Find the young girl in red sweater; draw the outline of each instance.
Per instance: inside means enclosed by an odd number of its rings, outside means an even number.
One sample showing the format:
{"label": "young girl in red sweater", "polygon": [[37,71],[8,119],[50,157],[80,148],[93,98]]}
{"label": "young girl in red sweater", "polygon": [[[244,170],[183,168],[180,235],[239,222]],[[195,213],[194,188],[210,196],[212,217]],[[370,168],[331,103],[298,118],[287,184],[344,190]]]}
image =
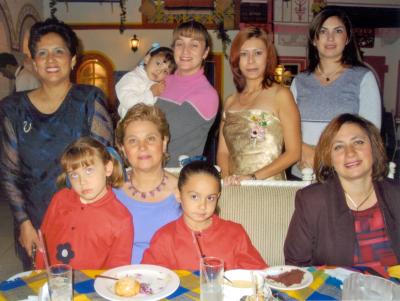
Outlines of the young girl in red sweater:
{"label": "young girl in red sweater", "polygon": [[[111,188],[120,186],[123,182],[123,171],[114,149],[105,147],[98,141],[88,137],[84,137],[77,140],[67,147],[61,158],[61,164],[64,170],[58,181],[64,184],[68,181],[71,188],[63,188],[54,195],[45,215],[41,228],[45,241],[51,264],[62,263],[71,265],[75,269],[105,269],[130,264],[133,236],[133,225],[131,215],[124,205],[116,198]],[[43,252],[38,252],[36,258],[37,268],[44,268]]]}
{"label": "young girl in red sweater", "polygon": [[200,258],[206,256],[214,256],[223,259],[226,270],[233,269],[263,269],[267,267],[266,263],[252,244],[244,228],[239,224],[221,219],[214,213],[221,191],[221,180],[220,175],[216,168],[203,161],[196,161],[184,166],[179,176],[178,185],[177,200],[181,203],[183,214],[179,219],[166,225],[156,232],[152,239],[150,246],[145,252],[142,263],[161,265],[171,269],[199,270]]}

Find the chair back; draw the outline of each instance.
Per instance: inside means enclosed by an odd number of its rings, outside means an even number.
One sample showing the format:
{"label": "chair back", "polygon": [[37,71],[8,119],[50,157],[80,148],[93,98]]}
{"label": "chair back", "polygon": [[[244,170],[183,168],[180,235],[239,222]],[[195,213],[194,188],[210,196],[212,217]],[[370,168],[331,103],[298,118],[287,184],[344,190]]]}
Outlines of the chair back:
{"label": "chair back", "polygon": [[283,247],[288,228],[294,209],[294,202],[296,191],[309,184],[307,182],[283,181],[275,181],[271,183],[266,183],[269,181],[257,181],[265,184],[257,185],[225,186],[224,185],[219,203],[219,214],[222,218],[242,224],[249,236],[255,246],[269,266],[284,264]]}

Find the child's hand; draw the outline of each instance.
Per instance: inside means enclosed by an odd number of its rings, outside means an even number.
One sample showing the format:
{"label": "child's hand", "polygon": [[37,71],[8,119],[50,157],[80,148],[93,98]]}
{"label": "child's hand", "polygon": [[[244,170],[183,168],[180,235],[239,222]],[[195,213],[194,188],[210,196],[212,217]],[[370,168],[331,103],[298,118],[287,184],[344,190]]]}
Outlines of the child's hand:
{"label": "child's hand", "polygon": [[155,96],[160,96],[163,91],[164,91],[165,87],[165,81],[162,81],[158,83],[152,85],[150,89],[154,97]]}
{"label": "child's hand", "polygon": [[39,246],[39,240],[38,235],[36,230],[33,226],[30,220],[27,220],[20,224],[20,232],[19,239],[18,239],[20,243],[24,248],[30,257],[32,257],[33,253],[32,255],[33,246]]}

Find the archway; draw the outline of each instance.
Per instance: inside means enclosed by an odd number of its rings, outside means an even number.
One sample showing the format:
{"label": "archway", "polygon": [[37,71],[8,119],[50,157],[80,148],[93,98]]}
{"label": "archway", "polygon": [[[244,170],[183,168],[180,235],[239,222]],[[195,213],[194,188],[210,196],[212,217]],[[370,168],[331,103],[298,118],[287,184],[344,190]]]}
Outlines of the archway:
{"label": "archway", "polygon": [[114,68],[110,60],[104,55],[97,52],[85,52],[79,60],[78,65],[76,69],[76,83],[84,84],[88,84],[96,86],[102,89],[107,98],[108,106],[109,111],[112,113],[116,111],[116,99],[114,85],[115,87],[114,78]]}
{"label": "archway", "polygon": [[[8,8],[5,3],[0,2],[0,52],[11,52],[12,48],[12,34],[13,30],[10,27],[10,18]],[[8,79],[0,74],[0,100],[9,95],[12,91],[13,85],[14,85],[14,81]]]}

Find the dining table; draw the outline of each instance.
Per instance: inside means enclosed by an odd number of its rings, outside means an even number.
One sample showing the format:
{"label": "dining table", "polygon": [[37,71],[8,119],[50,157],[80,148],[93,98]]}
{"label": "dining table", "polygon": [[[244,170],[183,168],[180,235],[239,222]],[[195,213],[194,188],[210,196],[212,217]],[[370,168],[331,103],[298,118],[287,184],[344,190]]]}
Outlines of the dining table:
{"label": "dining table", "polygon": [[[364,274],[377,275],[399,283],[399,279],[391,277],[386,272],[378,272],[367,267],[340,268],[336,267],[320,266],[306,268],[313,276],[313,282],[308,286],[298,290],[272,290],[276,300],[341,300],[343,280],[350,272],[360,272]],[[27,300],[29,296],[38,295],[40,289],[47,281],[46,271],[42,270],[33,271],[27,275],[10,280],[7,280],[0,283],[0,301],[11,300],[9,301],[23,300]],[[180,282],[178,289],[173,293],[162,300],[188,301],[200,299],[200,284],[198,271],[178,270],[173,271],[179,276]],[[96,293],[94,286],[95,276],[104,272],[104,270],[74,270],[74,297],[74,301],[106,300]]]}

